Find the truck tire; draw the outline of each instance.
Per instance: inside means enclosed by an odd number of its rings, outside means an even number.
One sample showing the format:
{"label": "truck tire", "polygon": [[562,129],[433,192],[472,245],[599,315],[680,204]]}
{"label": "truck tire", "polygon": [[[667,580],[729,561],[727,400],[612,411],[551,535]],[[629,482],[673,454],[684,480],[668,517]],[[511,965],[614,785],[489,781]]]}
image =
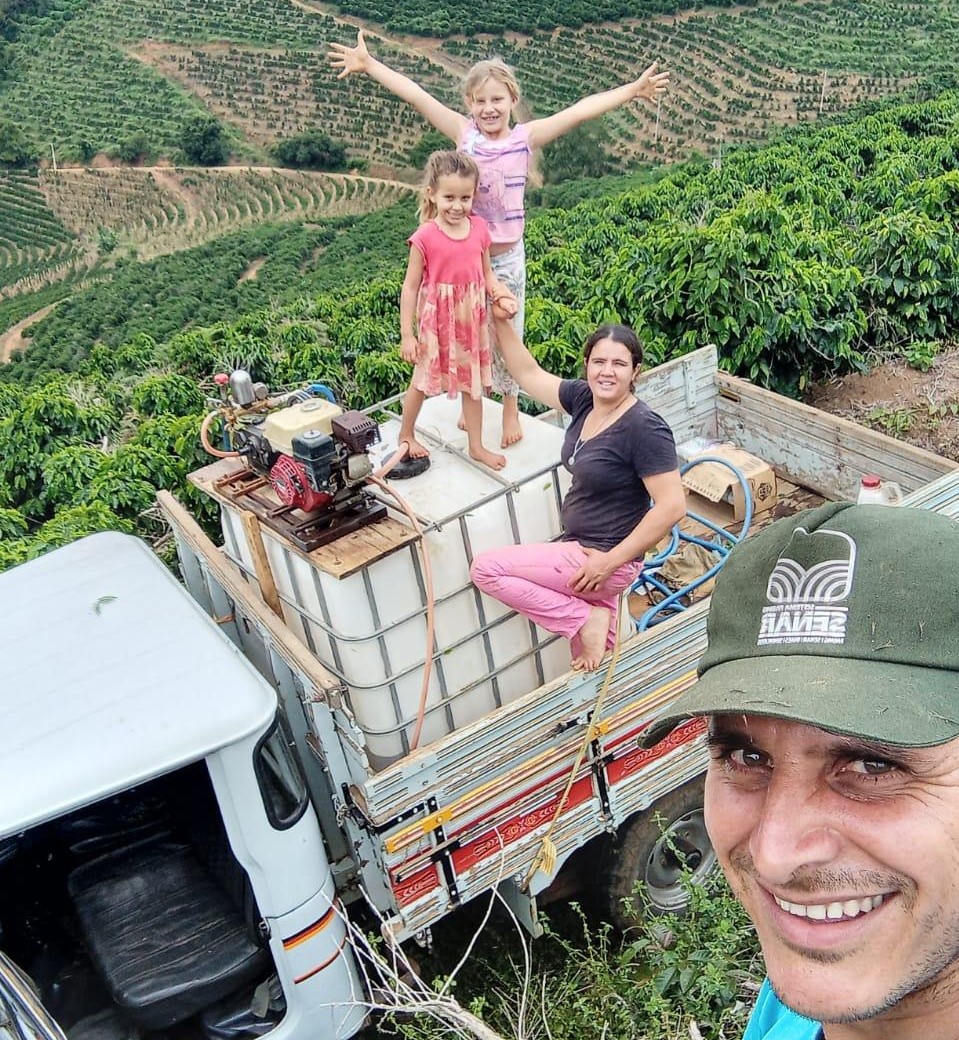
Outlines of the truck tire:
{"label": "truck tire", "polygon": [[688,893],[681,883],[684,868],[690,870],[693,883],[702,882],[716,867],[717,861],[705,828],[703,809],[704,779],[700,776],[662,797],[647,810],[633,817],[621,827],[610,853],[606,889],[606,913],[611,922],[623,931],[643,917],[684,912],[689,900]]}

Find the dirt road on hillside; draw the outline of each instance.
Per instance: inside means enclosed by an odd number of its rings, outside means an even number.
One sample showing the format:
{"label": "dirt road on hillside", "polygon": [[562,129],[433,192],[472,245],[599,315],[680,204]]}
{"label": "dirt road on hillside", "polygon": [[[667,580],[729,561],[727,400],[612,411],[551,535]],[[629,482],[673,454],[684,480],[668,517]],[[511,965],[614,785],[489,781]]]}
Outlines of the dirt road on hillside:
{"label": "dirt road on hillside", "polygon": [[0,335],[0,363],[7,362],[15,351],[24,349],[29,343],[22,334],[25,329],[41,320],[52,311],[60,300],[35,312],[22,320],[4,333]]}

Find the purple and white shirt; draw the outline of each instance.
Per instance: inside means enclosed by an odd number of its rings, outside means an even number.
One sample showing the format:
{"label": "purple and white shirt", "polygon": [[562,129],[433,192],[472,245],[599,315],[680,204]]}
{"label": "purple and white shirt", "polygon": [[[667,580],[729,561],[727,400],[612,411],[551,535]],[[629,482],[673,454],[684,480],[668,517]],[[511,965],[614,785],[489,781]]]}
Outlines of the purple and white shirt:
{"label": "purple and white shirt", "polygon": [[471,119],[468,123],[458,144],[458,148],[473,158],[481,173],[472,211],[487,220],[493,244],[511,244],[523,239],[525,223],[524,197],[531,151],[526,123],[513,126],[507,138],[491,139],[485,136]]}

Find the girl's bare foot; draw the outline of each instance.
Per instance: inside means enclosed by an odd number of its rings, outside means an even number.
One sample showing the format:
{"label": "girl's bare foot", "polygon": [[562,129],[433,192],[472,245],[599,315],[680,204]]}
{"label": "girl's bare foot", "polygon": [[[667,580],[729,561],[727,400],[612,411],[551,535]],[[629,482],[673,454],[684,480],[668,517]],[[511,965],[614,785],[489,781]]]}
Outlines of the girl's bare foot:
{"label": "girl's bare foot", "polygon": [[516,397],[504,397],[503,406],[501,447],[506,448],[522,440],[523,434],[519,418],[518,401]]}
{"label": "girl's bare foot", "polygon": [[499,470],[505,467],[507,461],[506,457],[498,453],[492,452],[481,446],[475,449],[471,447],[469,450],[469,454],[472,459],[494,470]]}
{"label": "girl's bare foot", "polygon": [[577,634],[582,650],[571,662],[573,670],[592,671],[598,668],[606,651],[606,644],[612,612],[607,608],[592,606],[586,621]]}
{"label": "girl's bare foot", "polygon": [[429,450],[412,436],[402,437],[399,442],[401,445],[405,443],[408,447],[405,458],[422,458],[429,457]]}

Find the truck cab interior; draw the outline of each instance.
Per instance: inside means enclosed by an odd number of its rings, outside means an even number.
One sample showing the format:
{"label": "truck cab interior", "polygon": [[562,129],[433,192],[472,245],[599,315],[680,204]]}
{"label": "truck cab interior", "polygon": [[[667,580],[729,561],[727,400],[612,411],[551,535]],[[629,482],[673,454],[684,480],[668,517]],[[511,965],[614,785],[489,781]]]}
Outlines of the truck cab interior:
{"label": "truck cab interior", "polygon": [[282,1016],[282,996],[249,880],[230,848],[205,763],[201,761],[0,841],[0,947],[29,974],[44,1004],[72,1039],[95,1040],[149,1034],[208,1037],[216,1040],[267,1033]]}

